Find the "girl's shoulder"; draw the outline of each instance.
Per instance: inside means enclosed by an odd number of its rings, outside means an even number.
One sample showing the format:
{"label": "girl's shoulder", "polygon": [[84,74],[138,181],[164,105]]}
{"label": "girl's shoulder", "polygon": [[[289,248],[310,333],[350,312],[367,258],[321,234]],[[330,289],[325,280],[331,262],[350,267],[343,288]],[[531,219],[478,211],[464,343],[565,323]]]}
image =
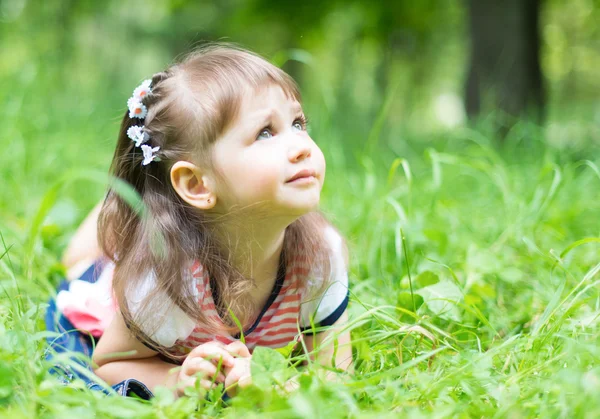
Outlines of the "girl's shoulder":
{"label": "girl's shoulder", "polygon": [[328,225],[324,228],[323,237],[325,244],[322,251],[327,253],[324,256],[328,262],[328,269],[324,271],[323,267],[324,263],[315,263],[315,261],[304,261],[302,258],[298,259],[307,263],[310,268],[306,272],[307,276],[306,280],[309,288],[320,287],[325,282],[339,282],[347,284],[347,277],[348,255],[346,245],[340,233],[334,228]]}
{"label": "girl's shoulder", "polygon": [[346,308],[349,300],[348,261],[346,246],[342,237],[333,227],[327,225],[323,233],[329,252],[329,271],[324,274],[320,268],[311,270],[307,279],[300,312],[300,323],[303,328],[309,328],[313,324],[321,326],[328,326],[334,323],[342,315]]}
{"label": "girl's shoulder", "polygon": [[341,263],[347,266],[348,262],[348,251],[344,240],[339,232],[333,227],[333,226],[329,225],[325,227],[323,234],[326,242],[328,246],[331,251],[332,257],[337,259]]}
{"label": "girl's shoulder", "polygon": [[[128,307],[136,323],[145,334],[161,346],[170,347],[182,336],[188,336],[196,326],[196,322],[182,310],[164,290],[155,290],[158,284],[154,272],[149,272],[136,290],[131,290],[127,296]],[[183,271],[190,273],[184,279],[186,287],[199,299],[203,298],[205,292],[204,279],[204,271],[200,265],[193,262],[189,268]],[[148,299],[149,295],[153,297],[150,302]],[[141,311],[143,306],[145,310]]]}

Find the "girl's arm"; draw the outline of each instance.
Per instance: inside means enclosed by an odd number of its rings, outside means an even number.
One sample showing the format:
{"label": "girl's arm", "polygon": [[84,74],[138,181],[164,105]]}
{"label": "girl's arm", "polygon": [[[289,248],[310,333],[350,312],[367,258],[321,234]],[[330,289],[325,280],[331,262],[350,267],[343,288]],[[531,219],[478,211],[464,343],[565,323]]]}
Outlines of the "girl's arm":
{"label": "girl's arm", "polygon": [[159,385],[175,384],[177,374],[168,374],[175,366],[156,357],[158,353],[150,349],[132,336],[123,319],[121,313],[117,312],[114,319],[104,333],[93,353],[94,372],[111,386],[130,377],[142,382],[152,390]]}
{"label": "girl's arm", "polygon": [[99,377],[110,385],[113,385],[124,380],[132,378],[138,380],[148,387],[151,391],[155,391],[156,387],[163,386],[174,389],[178,381],[178,374],[172,371],[177,366],[166,362],[155,356],[149,358],[114,361],[106,364],[96,369],[95,372]]}
{"label": "girl's arm", "polygon": [[236,362],[233,357],[220,342],[209,342],[198,346],[190,352],[180,367],[160,359],[157,352],[152,350],[133,337],[126,325],[121,314],[117,312],[112,322],[105,331],[93,354],[94,372],[111,386],[126,379],[133,378],[144,383],[152,392],[158,386],[166,386],[175,390],[175,395],[181,395],[186,387],[194,386],[196,381],[200,379],[200,386],[208,390],[213,387],[215,382],[225,382],[225,376],[219,369],[220,364],[225,368],[232,368]]}
{"label": "girl's arm", "polygon": [[[326,331],[310,336],[305,336],[305,341],[306,347],[312,358],[324,366],[333,367],[349,372],[353,372],[353,366],[351,340],[349,331],[338,333],[345,326],[348,321],[347,311]],[[333,335],[337,336],[337,351],[334,345],[334,341],[330,339]],[[332,377],[332,374],[328,374],[327,377]],[[316,347],[318,351],[314,352]],[[326,345],[322,344],[327,341]]]}

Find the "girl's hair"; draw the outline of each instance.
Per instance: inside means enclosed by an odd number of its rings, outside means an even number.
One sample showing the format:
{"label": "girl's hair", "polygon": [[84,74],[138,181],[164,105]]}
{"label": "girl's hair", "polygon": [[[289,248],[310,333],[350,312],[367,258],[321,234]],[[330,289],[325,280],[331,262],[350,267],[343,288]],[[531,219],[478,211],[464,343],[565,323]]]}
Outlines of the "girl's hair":
{"label": "girl's hair", "polygon": [[[127,203],[121,194],[111,188],[106,196],[99,219],[99,239],[104,252],[115,261],[113,289],[123,317],[134,334],[140,339],[168,355],[167,349],[158,347],[148,337],[150,324],[156,328],[163,320],[155,316],[173,303],[197,322],[215,330],[219,326],[202,312],[191,284],[191,264],[197,260],[209,274],[221,317],[229,331],[239,331],[232,313],[242,325],[251,320],[252,308],[245,295],[254,284],[252,278],[246,278],[229,263],[227,247],[217,242],[212,232],[219,222],[182,200],[173,188],[170,179],[170,169],[176,161],[185,160],[211,167],[211,147],[235,119],[246,87],[256,89],[272,84],[280,86],[288,97],[302,101],[295,81],[283,71],[253,53],[231,45],[215,44],[199,48],[179,62],[152,77],[151,91],[142,100],[148,111],[143,123],[152,147],[160,146],[159,160],[143,166],[140,150],[127,135],[128,127],[141,124],[126,113],[121,124],[118,142],[111,166],[111,175],[132,186],[141,198],[143,211]],[[283,257],[288,264],[297,256],[310,262],[325,280],[320,290],[324,290],[331,272],[330,257],[332,252],[322,234],[328,222],[320,212],[314,211],[299,218],[285,230]],[[149,274],[155,277],[154,289],[144,291],[144,298],[133,307],[126,297],[148,287],[143,284]],[[156,297],[166,293],[172,302]]]}

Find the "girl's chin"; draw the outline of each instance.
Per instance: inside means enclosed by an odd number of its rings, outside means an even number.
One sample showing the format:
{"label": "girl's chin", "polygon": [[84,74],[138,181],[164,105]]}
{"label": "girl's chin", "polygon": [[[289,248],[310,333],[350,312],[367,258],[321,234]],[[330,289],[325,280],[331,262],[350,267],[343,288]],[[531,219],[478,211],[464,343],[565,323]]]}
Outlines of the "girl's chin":
{"label": "girl's chin", "polygon": [[283,205],[277,210],[272,213],[275,215],[280,216],[289,217],[291,221],[295,221],[298,218],[304,215],[313,211],[318,210],[319,206],[319,202],[313,203],[309,203],[305,202],[303,203],[298,203],[295,205]]}
{"label": "girl's chin", "polygon": [[290,208],[290,213],[291,213],[298,216],[299,217],[304,215],[310,212],[315,211],[319,209],[319,206],[318,201],[316,204],[300,206],[297,206],[293,208]]}

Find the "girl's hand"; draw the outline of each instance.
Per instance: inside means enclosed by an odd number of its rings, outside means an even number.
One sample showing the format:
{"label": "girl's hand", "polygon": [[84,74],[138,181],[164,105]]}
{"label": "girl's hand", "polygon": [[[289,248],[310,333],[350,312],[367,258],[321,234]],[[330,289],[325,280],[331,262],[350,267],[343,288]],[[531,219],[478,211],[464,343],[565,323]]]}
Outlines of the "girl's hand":
{"label": "girl's hand", "polygon": [[238,391],[238,388],[244,388],[252,384],[252,380],[250,367],[251,363],[251,356],[246,358],[236,358],[234,367],[229,370],[226,374],[225,383],[225,387],[229,396],[232,397],[236,395]]}
{"label": "girl's hand", "polygon": [[225,381],[225,387],[229,396],[232,397],[236,395],[239,388],[244,388],[252,384],[251,372],[250,368],[251,362],[251,355],[246,345],[240,342],[233,342],[225,347],[231,354],[239,356],[235,359],[233,367],[225,368],[225,372],[226,376]]}
{"label": "girl's hand", "polygon": [[[225,375],[221,370],[226,371],[235,367],[235,359],[222,343],[214,341],[197,346],[190,352],[183,363],[177,377],[177,382],[176,386],[178,395],[182,395],[186,387],[193,386],[199,378],[201,387],[209,391],[217,383],[226,383]],[[200,377],[194,376],[200,372]]]}

